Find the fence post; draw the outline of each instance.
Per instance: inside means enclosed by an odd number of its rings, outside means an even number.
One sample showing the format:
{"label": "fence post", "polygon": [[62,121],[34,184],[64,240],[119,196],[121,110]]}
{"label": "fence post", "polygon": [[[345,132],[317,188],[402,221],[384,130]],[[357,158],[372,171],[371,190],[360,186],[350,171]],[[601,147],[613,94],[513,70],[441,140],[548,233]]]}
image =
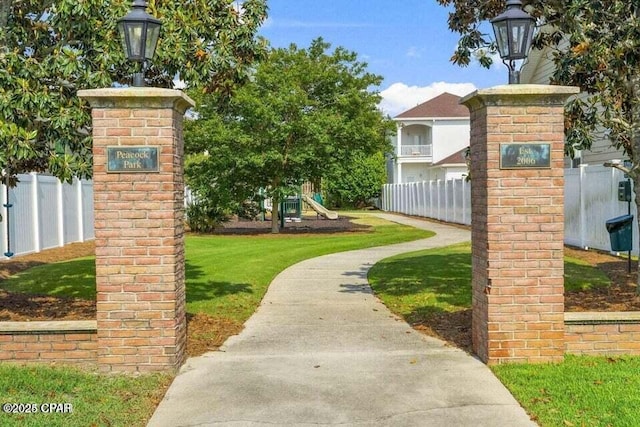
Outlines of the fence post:
{"label": "fence post", "polygon": [[420,184],[420,195],[422,199],[422,204],[420,207],[420,216],[422,217],[426,217],[427,205],[427,194],[424,190],[425,181],[421,181]]}
{"label": "fence post", "polygon": [[437,178],[436,182],[437,196],[437,212],[436,217],[438,220],[442,220],[442,210],[441,189],[441,180]]}
{"label": "fence post", "polygon": [[84,211],[83,188],[83,184],[82,180],[78,179],[74,179],[73,183],[76,193],[76,199],[78,215],[78,220],[77,224],[79,241],[83,242],[85,241],[84,228]]}
{"label": "fence post", "polygon": [[33,172],[29,174],[32,180],[31,195],[31,209],[33,213],[32,221],[34,233],[34,239],[33,243],[35,252],[40,252],[41,248],[40,212],[39,206],[38,193],[38,177],[36,173]]}
{"label": "fence post", "polygon": [[64,209],[63,186],[62,181],[58,179],[56,182],[57,209],[58,215],[57,227],[58,241],[58,246],[61,247],[67,243],[64,237]]}
{"label": "fence post", "polygon": [[579,217],[580,225],[579,223],[580,237],[580,245],[582,248],[586,248],[586,223],[585,204],[586,188],[584,180],[586,175],[585,165],[579,165],[579,193],[580,201],[579,199],[580,213]]}
{"label": "fence post", "polygon": [[4,258],[4,254],[8,252],[7,237],[9,233],[9,225],[7,212],[8,208],[4,205],[8,204],[7,192],[7,188],[4,184],[0,184],[0,202],[1,200],[0,211],[2,216],[2,220],[0,223],[1,230],[0,232],[0,236],[2,239],[0,248],[2,252],[0,254]]}
{"label": "fence post", "polygon": [[412,215],[416,215],[417,211],[418,202],[417,193],[417,184],[418,183],[415,182],[411,183],[412,204],[412,205],[410,213]]}
{"label": "fence post", "polygon": [[468,218],[470,218],[467,211],[468,211],[467,196],[467,183],[465,178],[463,176],[462,181],[462,200],[463,208],[462,206],[463,216],[463,224],[467,224],[470,222]]}
{"label": "fence post", "polygon": [[447,181],[451,183],[452,190],[451,188],[452,200],[453,220],[453,222],[456,222],[458,215],[457,205],[456,190],[456,180],[454,179]]}

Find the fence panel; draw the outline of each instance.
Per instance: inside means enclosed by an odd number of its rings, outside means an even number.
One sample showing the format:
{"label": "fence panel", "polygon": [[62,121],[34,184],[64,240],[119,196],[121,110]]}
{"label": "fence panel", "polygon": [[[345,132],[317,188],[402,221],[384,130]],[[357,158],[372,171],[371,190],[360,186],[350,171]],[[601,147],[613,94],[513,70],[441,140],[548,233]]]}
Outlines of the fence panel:
{"label": "fence panel", "polygon": [[81,197],[78,190],[78,181],[74,181],[74,185],[62,186],[63,224],[63,239],[68,242],[79,241],[82,239],[80,218],[82,213],[80,197]]}
{"label": "fence panel", "polygon": [[380,204],[383,210],[387,211],[432,218],[445,221],[469,225],[471,216],[470,211],[470,186],[461,179],[456,180],[436,180],[420,182],[399,184],[384,184],[382,191],[382,199]]}
{"label": "fence panel", "polygon": [[18,175],[19,182],[17,186],[8,190],[4,185],[0,185],[2,205],[0,212],[2,219],[0,223],[1,257],[11,251],[15,256],[61,246],[74,242],[89,240],[94,238],[93,221],[93,186],[91,181],[75,181],[71,184],[62,184],[57,178],[33,173]]}
{"label": "fence panel", "polygon": [[57,246],[61,246],[61,238],[60,233],[63,227],[61,214],[62,204],[60,197],[58,185],[61,185],[56,178],[48,176],[40,176],[34,175],[36,192],[35,208],[37,214],[39,239],[37,243],[40,249],[49,249]]}
{"label": "fence panel", "polygon": [[94,227],[94,209],[93,186],[93,182],[84,180],[80,182],[80,185],[81,200],[79,204],[82,206],[82,214],[80,217],[82,224],[83,235],[81,237],[80,241],[92,240],[95,238]]}

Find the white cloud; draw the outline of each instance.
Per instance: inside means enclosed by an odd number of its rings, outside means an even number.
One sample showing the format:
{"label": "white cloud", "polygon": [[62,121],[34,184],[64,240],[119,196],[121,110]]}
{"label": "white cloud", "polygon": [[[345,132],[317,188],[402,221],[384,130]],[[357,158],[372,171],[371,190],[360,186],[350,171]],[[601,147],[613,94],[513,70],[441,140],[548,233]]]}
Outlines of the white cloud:
{"label": "white cloud", "polygon": [[383,112],[393,117],[415,106],[446,92],[460,96],[466,95],[476,90],[476,86],[471,83],[457,83],[435,82],[430,85],[422,87],[416,86],[408,86],[403,83],[393,83],[388,88],[381,91],[382,100],[379,106]]}

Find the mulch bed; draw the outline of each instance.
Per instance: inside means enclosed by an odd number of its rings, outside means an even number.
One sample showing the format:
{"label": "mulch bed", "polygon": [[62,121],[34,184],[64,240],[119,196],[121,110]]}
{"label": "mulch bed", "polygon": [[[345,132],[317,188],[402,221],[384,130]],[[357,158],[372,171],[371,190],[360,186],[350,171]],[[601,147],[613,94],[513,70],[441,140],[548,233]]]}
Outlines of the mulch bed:
{"label": "mulch bed", "polygon": [[[564,252],[569,256],[584,260],[602,270],[612,281],[612,286],[585,292],[565,292],[566,311],[640,311],[640,298],[636,294],[637,262],[632,266],[632,274],[627,273],[627,260],[594,250],[585,251],[567,247]],[[0,290],[0,321],[54,320],[76,320],[95,319],[95,301],[13,293]],[[188,333],[187,352],[190,357],[218,348],[228,337],[240,333],[243,325],[228,319],[216,318],[202,314],[188,316]],[[471,352],[471,309],[453,313],[436,314],[411,326],[428,335],[434,336],[467,351]],[[18,257],[14,260],[0,261],[0,280],[33,266],[86,256],[94,254],[94,242],[72,244],[58,248]],[[343,217],[334,221],[313,217],[307,217],[300,223],[287,223],[282,231],[287,234],[302,233],[335,233],[365,231],[368,227],[352,223],[349,219]],[[270,222],[235,220],[225,223],[216,234],[269,234],[271,226]]]}
{"label": "mulch bed", "polygon": [[[314,215],[304,215],[301,222],[286,222],[285,227],[280,230],[281,234],[323,233],[359,232],[368,230],[371,227],[361,224],[352,223],[350,217],[342,216],[335,220],[330,220]],[[268,217],[265,221],[255,220],[257,221],[235,219],[221,224],[219,228],[215,230],[213,234],[233,234],[248,235],[271,234],[271,221]]]}

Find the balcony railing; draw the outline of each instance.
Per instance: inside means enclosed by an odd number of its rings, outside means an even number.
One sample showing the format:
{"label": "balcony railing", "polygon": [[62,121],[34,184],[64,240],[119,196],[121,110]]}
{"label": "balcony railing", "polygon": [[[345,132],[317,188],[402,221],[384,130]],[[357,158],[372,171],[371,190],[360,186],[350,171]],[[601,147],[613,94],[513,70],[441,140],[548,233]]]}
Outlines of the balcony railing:
{"label": "balcony railing", "polygon": [[402,145],[400,155],[403,156],[432,156],[432,145]]}

